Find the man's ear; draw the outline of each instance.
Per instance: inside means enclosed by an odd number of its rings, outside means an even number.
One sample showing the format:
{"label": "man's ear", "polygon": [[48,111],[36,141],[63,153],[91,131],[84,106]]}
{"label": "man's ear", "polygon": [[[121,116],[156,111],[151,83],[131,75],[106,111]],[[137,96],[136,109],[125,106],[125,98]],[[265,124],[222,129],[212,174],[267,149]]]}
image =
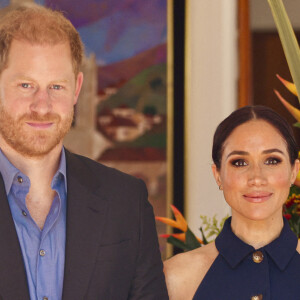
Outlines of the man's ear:
{"label": "man's ear", "polygon": [[83,73],[81,72],[79,72],[76,79],[75,93],[74,98],[74,106],[77,102],[78,98],[83,82]]}
{"label": "man's ear", "polygon": [[221,180],[220,173],[216,165],[214,163],[212,166],[212,171],[216,182],[219,187],[222,186],[222,182]]}

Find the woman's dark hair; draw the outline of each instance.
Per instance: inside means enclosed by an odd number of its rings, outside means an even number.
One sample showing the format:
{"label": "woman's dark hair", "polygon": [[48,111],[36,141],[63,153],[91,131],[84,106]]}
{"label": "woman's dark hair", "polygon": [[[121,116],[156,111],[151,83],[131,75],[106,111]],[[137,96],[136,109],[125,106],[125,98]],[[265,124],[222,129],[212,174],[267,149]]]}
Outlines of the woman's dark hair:
{"label": "woman's dark hair", "polygon": [[217,168],[220,169],[224,143],[230,135],[234,129],[243,124],[249,121],[254,120],[262,120],[267,122],[275,128],[280,134],[286,143],[291,165],[293,165],[295,161],[298,157],[298,146],[294,136],[291,128],[287,121],[277,113],[271,109],[267,107],[263,106],[246,106],[236,110],[232,113],[218,125],[214,135],[213,142],[212,155],[213,161]]}

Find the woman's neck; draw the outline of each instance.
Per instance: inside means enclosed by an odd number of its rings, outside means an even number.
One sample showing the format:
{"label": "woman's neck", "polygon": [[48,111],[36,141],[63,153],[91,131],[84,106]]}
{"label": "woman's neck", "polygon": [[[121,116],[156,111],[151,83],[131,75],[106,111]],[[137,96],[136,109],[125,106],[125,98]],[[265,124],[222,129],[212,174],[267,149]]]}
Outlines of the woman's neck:
{"label": "woman's neck", "polygon": [[243,217],[233,214],[232,218],[231,225],[232,230],[236,236],[246,243],[252,246],[256,249],[258,249],[268,244],[279,236],[283,227],[283,218],[281,214],[279,215],[273,216],[266,220],[250,220]]}

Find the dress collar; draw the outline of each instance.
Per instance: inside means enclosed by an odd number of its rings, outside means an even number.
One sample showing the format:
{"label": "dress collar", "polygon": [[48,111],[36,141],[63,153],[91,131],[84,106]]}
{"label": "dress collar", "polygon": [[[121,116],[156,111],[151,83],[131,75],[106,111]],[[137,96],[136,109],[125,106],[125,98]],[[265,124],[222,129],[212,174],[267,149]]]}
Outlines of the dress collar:
{"label": "dress collar", "polygon": [[[245,259],[252,253],[256,251],[254,247],[247,244],[241,240],[232,232],[231,225],[231,217],[226,220],[222,231],[216,239],[215,243],[216,247],[220,254],[228,263],[233,269],[235,268]],[[272,259],[280,270],[283,271],[287,266],[293,255],[295,254],[298,241],[296,236],[291,230],[289,226],[288,222],[284,217],[284,225],[279,237],[277,238],[267,245],[257,250],[265,250]]]}

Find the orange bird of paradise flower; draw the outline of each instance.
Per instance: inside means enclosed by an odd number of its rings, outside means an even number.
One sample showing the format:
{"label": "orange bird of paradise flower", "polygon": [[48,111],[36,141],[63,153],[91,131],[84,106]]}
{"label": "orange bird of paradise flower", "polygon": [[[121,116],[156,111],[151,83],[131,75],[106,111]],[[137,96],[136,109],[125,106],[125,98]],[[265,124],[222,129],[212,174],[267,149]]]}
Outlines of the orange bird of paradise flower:
{"label": "orange bird of paradise flower", "polygon": [[[155,219],[161,222],[183,231],[183,233],[167,234],[161,234],[160,237],[167,238],[171,236],[180,240],[184,242],[186,237],[186,231],[188,230],[188,226],[186,221],[185,219],[178,209],[173,205],[171,205],[171,208],[173,212],[175,219],[175,220],[164,217],[155,217]],[[203,242],[200,238],[196,237],[198,241],[202,244],[203,244]]]}

